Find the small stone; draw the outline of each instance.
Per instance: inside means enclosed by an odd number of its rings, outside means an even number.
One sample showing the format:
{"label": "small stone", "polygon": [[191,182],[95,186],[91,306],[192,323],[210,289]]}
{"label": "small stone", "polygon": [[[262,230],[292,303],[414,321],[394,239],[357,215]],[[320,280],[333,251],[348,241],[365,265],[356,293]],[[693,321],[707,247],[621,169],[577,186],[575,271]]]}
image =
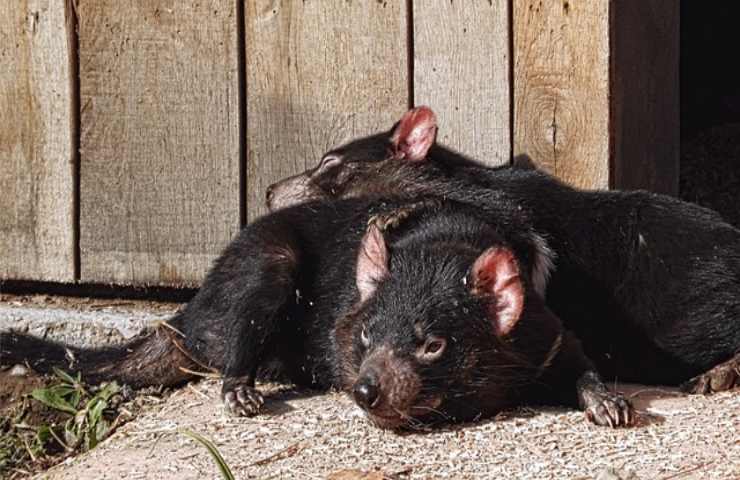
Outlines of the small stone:
{"label": "small stone", "polygon": [[633,472],[629,471],[624,471],[611,467],[609,467],[600,472],[597,476],[595,480],[640,480]]}
{"label": "small stone", "polygon": [[26,376],[29,372],[28,368],[25,366],[21,364],[16,364],[10,369],[9,374],[11,376],[15,377],[19,377]]}

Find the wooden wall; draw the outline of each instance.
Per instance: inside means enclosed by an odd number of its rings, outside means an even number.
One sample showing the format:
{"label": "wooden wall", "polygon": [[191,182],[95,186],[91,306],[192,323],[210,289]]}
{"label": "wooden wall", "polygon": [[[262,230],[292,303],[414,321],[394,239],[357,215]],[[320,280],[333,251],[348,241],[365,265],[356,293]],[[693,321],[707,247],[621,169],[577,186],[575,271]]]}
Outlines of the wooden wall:
{"label": "wooden wall", "polygon": [[250,220],[266,211],[264,204],[266,187],[279,179],[303,170],[315,164],[328,149],[348,139],[389,127],[406,109],[408,100],[407,21],[409,13],[405,2],[345,2],[247,0],[245,13],[246,51],[247,158],[246,199]]}
{"label": "wooden wall", "polygon": [[0,1],[0,278],[28,278],[61,281],[75,281],[75,253],[74,197],[75,155],[74,148],[75,122],[72,53],[73,25],[66,3],[52,0]]}
{"label": "wooden wall", "polygon": [[78,3],[81,112],[80,175],[80,257],[82,281],[147,284],[176,284],[196,282],[239,227],[239,105],[237,13],[233,0],[214,0],[203,2],[104,0]]}
{"label": "wooden wall", "polygon": [[678,134],[678,11],[669,0],[517,0],[332,2],[285,0],[117,0],[24,0],[0,4],[0,256],[0,279],[182,286],[197,285],[210,264],[241,225],[262,213],[266,185],[314,164],[324,151],[353,137],[389,128],[407,107],[426,103],[436,109],[440,122],[439,140],[493,165],[507,164],[514,154],[527,153],[537,164],[575,185],[588,188],[643,187],[670,193],[676,191]]}

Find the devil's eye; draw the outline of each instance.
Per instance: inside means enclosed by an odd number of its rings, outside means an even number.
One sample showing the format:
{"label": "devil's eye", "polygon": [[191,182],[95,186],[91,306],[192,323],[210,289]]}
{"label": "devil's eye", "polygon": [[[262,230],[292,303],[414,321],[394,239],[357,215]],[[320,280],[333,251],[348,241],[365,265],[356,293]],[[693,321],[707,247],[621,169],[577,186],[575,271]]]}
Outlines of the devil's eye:
{"label": "devil's eye", "polygon": [[321,174],[341,164],[342,162],[342,157],[338,155],[334,154],[328,154],[323,157],[317,169],[315,174]]}
{"label": "devil's eye", "polygon": [[445,345],[444,340],[440,339],[428,342],[425,346],[425,354],[429,354],[431,355],[440,353],[444,349]]}
{"label": "devil's eye", "polygon": [[417,358],[423,362],[431,362],[436,360],[442,356],[446,348],[447,341],[443,337],[433,336],[429,336],[417,352]]}
{"label": "devil's eye", "polygon": [[360,337],[362,343],[365,348],[368,348],[370,345],[370,340],[366,327],[363,326]]}

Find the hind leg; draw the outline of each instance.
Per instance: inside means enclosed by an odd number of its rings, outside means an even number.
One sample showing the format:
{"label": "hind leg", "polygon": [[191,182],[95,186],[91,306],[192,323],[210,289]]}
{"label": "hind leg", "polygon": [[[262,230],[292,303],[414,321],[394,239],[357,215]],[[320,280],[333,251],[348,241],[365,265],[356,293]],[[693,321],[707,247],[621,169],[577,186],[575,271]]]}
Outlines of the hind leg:
{"label": "hind leg", "polygon": [[[298,223],[287,214],[279,212],[245,227],[217,261],[198,294],[185,311],[192,324],[198,326],[199,332],[194,337],[201,340],[213,360],[223,372],[222,398],[228,412],[236,415],[251,416],[257,413],[264,401],[255,387],[255,376],[269,349],[282,334],[280,326],[291,313],[295,313],[297,279],[301,266],[302,242]],[[218,331],[211,325],[219,325]]]}
{"label": "hind leg", "polygon": [[729,390],[740,385],[740,352],[727,361],[715,366],[706,372],[693,378],[681,385],[681,389],[685,392],[695,394],[706,394]]}
{"label": "hind leg", "polygon": [[242,278],[243,282],[239,297],[230,310],[227,322],[227,334],[222,395],[226,408],[230,413],[242,416],[252,416],[258,412],[263,403],[262,396],[254,387],[257,370],[269,352],[267,351],[285,331],[280,325],[290,314],[291,306],[297,303],[297,284],[296,279],[300,266],[297,247],[283,235],[268,235],[250,243],[248,258],[242,260],[250,265],[250,272]]}

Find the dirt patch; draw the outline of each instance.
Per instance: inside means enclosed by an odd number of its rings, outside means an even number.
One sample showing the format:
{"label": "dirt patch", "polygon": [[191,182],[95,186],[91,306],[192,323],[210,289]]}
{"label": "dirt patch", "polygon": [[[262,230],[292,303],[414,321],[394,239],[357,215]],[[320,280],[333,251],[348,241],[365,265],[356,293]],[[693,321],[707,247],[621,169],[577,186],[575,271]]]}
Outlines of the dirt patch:
{"label": "dirt patch", "polygon": [[33,373],[20,366],[0,371],[0,477],[10,479],[21,478],[35,471],[41,471],[48,468],[65,457],[56,460],[52,457],[63,454],[61,447],[49,444],[47,448],[48,455],[36,455],[37,448],[34,427],[41,425],[56,425],[65,421],[65,416],[62,412],[47,408],[29,397],[32,391],[45,387],[51,381],[47,378]]}
{"label": "dirt patch", "polygon": [[39,376],[21,365],[0,370],[0,478],[14,479],[23,478],[44,470],[79,453],[93,448],[112,433],[121,425],[135,417],[150,392],[143,391],[136,394],[129,389],[112,384],[97,386],[84,385],[79,378],[56,371],[55,375]]}
{"label": "dirt patch", "polygon": [[740,474],[740,391],[728,392],[708,397],[683,395],[671,390],[632,386],[628,391],[646,420],[639,428],[613,430],[588,424],[580,412],[550,408],[524,408],[499,415],[496,419],[429,433],[393,433],[372,427],[348,397],[334,393],[319,395],[269,385],[266,413],[251,419],[227,417],[220,404],[218,382],[209,380],[178,390],[167,401],[146,408],[139,417],[122,428],[95,450],[49,470],[42,478],[61,479],[125,478],[134,479],[186,479],[219,478],[218,470],[204,448],[178,431],[190,429],[214,441],[237,478],[325,478],[338,472],[360,478],[426,479],[431,478],[552,478],[737,479]]}
{"label": "dirt patch", "polygon": [[24,368],[19,366],[13,369],[0,370],[0,416],[6,415],[22,400],[24,395],[29,394],[32,390],[42,387],[45,383],[44,378],[38,375],[30,374]]}

